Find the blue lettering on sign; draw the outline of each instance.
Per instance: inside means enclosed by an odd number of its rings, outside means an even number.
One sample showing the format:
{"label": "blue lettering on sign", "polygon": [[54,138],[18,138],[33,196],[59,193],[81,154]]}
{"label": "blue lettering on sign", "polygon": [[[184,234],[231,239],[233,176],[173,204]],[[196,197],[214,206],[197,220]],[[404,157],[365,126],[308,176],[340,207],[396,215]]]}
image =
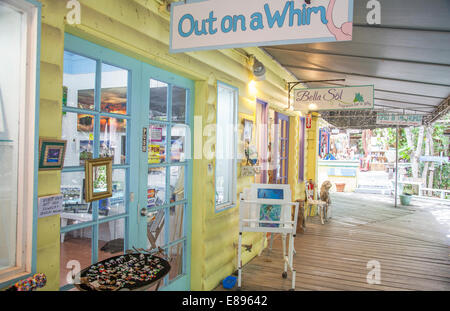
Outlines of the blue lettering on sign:
{"label": "blue lettering on sign", "polygon": [[286,4],[282,14],[280,15],[279,11],[275,11],[273,15],[271,14],[269,5],[265,3],[264,7],[269,27],[273,28],[275,21],[277,23],[279,28],[283,27],[283,26],[287,12],[290,6],[290,2],[286,3]]}
{"label": "blue lettering on sign", "polygon": [[233,32],[235,32],[237,31],[237,27],[238,21],[241,21],[241,29],[242,31],[246,31],[246,21],[244,16],[242,15],[235,16],[237,15],[233,16]]}
{"label": "blue lettering on sign", "polygon": [[[327,24],[326,9],[324,6],[308,7],[304,3],[301,8],[295,8],[295,1],[287,1],[282,11],[276,10],[272,11],[268,3],[264,5],[264,12],[255,12],[250,15],[250,19],[247,24],[246,16],[242,15],[226,15],[220,21],[220,30],[224,33],[235,32],[239,30],[245,32],[249,27],[252,31],[263,30],[266,22],[270,29],[276,27],[283,28],[288,18],[288,27],[311,25],[311,14],[320,14],[320,19],[323,24]],[[196,20],[191,14],[186,14],[181,17],[178,24],[178,32],[180,36],[186,38],[195,33],[195,36],[210,35],[216,34],[218,30],[214,23],[219,20],[214,15],[214,11],[210,11],[207,19]]]}
{"label": "blue lettering on sign", "polygon": [[[226,33],[230,32],[233,28],[233,18],[231,16],[227,15],[222,20],[221,24],[221,28],[222,32]],[[226,23],[228,23],[228,26],[226,26]]]}
{"label": "blue lettering on sign", "polygon": [[210,34],[214,34],[217,33],[217,28],[214,27],[214,22],[217,21],[217,18],[214,17],[214,13],[215,12],[211,11],[207,20],[207,21],[209,24],[209,32]]}
{"label": "blue lettering on sign", "polygon": [[251,20],[250,24],[250,28],[253,30],[264,29],[263,16],[261,13],[256,12],[251,15],[252,20]]}
{"label": "blue lettering on sign", "polygon": [[[194,23],[194,19],[192,15],[190,14],[185,14],[180,20],[178,30],[179,34],[183,37],[188,37],[193,33],[194,29],[193,25]],[[188,32],[184,32],[183,29],[183,23],[185,20],[189,20],[190,24],[190,29]]]}

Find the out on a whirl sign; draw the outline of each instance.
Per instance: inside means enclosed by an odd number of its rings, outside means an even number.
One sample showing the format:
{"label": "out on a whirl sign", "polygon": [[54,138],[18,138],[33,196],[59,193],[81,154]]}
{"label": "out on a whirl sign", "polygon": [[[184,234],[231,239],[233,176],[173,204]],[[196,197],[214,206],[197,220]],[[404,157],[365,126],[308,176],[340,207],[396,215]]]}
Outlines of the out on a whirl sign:
{"label": "out on a whirl sign", "polygon": [[353,18],[353,0],[312,0],[309,5],[302,0],[196,0],[186,4],[182,1],[171,4],[170,49],[172,53],[200,50],[273,45],[303,43],[345,41],[352,40]]}
{"label": "out on a whirl sign", "polygon": [[367,86],[330,87],[320,88],[298,89],[294,90],[294,106],[297,110],[306,111],[337,110],[347,110],[368,109],[372,109],[374,104],[374,85],[369,85]]}

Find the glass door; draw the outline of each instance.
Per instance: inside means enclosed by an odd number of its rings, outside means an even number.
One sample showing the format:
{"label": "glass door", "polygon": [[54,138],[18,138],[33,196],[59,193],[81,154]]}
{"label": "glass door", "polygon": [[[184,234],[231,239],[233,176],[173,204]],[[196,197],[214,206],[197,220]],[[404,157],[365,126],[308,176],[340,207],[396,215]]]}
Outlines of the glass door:
{"label": "glass door", "polygon": [[147,151],[141,159],[140,207],[146,211],[146,216],[141,216],[140,223],[140,237],[146,248],[154,250],[163,249],[168,258],[172,269],[164,281],[164,290],[190,290],[190,245],[192,160],[191,129],[193,117],[192,112],[193,95],[194,85],[192,81],[182,78],[146,64],[143,64],[143,72],[142,87],[145,100],[141,108],[141,115],[147,135]]}
{"label": "glass door", "polygon": [[[69,289],[73,286],[70,278],[72,267],[77,266],[82,269],[92,264],[123,253],[136,244],[133,233],[137,207],[133,194],[138,192],[137,184],[133,181],[139,177],[137,156],[139,143],[136,133],[138,131],[137,112],[139,105],[138,86],[141,69],[140,62],[68,34],[65,34],[64,68],[62,96],[62,139],[67,140],[67,148],[61,178],[61,188],[64,209],[61,215],[60,248],[60,284],[62,289]],[[86,202],[84,196],[85,160],[112,156],[113,160],[112,188],[113,192],[112,197],[90,203]]]}

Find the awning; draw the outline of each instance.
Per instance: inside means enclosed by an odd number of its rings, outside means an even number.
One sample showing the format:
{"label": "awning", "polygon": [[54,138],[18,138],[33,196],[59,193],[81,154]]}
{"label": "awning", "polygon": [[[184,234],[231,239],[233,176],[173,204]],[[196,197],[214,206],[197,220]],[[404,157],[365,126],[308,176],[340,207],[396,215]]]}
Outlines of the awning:
{"label": "awning", "polygon": [[[265,47],[264,49],[300,80],[312,80],[345,79],[345,82],[334,82],[334,85],[375,85],[375,110],[403,114],[420,114],[425,116],[425,122],[433,122],[449,112],[450,79],[450,0],[421,1],[417,0],[409,0],[381,1],[381,25],[369,25],[365,19],[369,11],[366,7],[367,1],[355,0],[353,40],[346,42],[322,43]],[[352,112],[331,112],[321,112],[322,117],[330,123],[340,127],[355,127],[359,123],[369,128],[376,126],[376,115],[374,111]],[[308,87],[329,86],[333,83],[307,83]]]}

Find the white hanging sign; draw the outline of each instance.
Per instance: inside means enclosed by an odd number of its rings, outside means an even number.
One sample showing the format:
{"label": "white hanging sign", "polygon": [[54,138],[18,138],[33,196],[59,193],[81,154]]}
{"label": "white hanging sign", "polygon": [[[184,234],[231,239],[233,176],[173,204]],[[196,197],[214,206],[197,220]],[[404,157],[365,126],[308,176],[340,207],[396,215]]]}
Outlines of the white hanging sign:
{"label": "white hanging sign", "polygon": [[298,89],[294,90],[294,106],[297,110],[304,111],[338,110],[347,110],[372,109],[374,104],[374,88],[373,84],[368,86],[331,87],[322,88]]}
{"label": "white hanging sign", "polygon": [[40,218],[61,214],[63,210],[63,195],[59,194],[60,195],[56,195],[41,197],[39,197],[38,202],[38,218]]}
{"label": "white hanging sign", "polygon": [[377,116],[377,124],[380,125],[392,125],[421,126],[423,123],[423,116],[421,115],[403,115],[384,113],[378,113]]}
{"label": "white hanging sign", "polygon": [[183,1],[171,3],[170,48],[171,53],[213,49],[219,49],[252,46],[261,46],[306,43],[344,41],[352,41],[353,17],[353,0],[313,0],[309,5],[305,1],[269,0],[195,0],[187,4]]}

